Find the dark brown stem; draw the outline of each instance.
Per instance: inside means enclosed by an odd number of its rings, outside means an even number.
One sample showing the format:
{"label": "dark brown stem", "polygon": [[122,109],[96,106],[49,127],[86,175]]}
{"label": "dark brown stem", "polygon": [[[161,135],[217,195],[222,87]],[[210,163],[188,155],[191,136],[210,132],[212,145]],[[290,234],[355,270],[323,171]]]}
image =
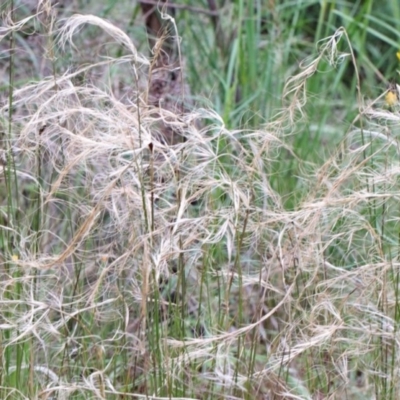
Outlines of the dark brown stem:
{"label": "dark brown stem", "polygon": [[[178,9],[191,11],[196,13],[200,13],[211,16],[219,16],[219,12],[210,8],[210,10],[208,10],[203,8],[195,7],[187,5],[172,3],[168,3],[168,7],[172,9]],[[143,5],[157,6],[161,4],[159,3],[164,3],[164,1],[156,0],[140,0],[140,4]]]}

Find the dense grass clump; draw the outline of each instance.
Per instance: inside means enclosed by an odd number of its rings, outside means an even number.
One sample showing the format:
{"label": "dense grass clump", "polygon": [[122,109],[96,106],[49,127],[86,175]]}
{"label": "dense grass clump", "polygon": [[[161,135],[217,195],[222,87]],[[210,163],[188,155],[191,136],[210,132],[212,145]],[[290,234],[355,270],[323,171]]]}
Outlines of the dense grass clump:
{"label": "dense grass clump", "polygon": [[[32,5],[29,1],[2,5],[0,92],[1,169],[0,192],[0,398],[59,399],[287,399],[396,399],[399,395],[399,188],[399,110],[395,83],[390,103],[385,102],[387,74],[396,74],[396,31],[388,14],[373,14],[377,5],[370,1],[350,9],[347,3],[311,5],[230,1],[216,9],[214,2],[176,4],[175,17],[169,8],[160,13],[170,25],[169,36],[180,36],[177,66],[167,72],[155,62],[166,36],[156,39],[153,54],[146,49],[147,37],[138,9],[127,2],[88,5],[85,11],[78,2],[58,5],[45,1]],[[159,95],[165,84],[164,75],[181,84],[176,92]],[[387,6],[395,16],[400,12],[395,5]],[[381,57],[386,59],[387,70],[382,70]]]}

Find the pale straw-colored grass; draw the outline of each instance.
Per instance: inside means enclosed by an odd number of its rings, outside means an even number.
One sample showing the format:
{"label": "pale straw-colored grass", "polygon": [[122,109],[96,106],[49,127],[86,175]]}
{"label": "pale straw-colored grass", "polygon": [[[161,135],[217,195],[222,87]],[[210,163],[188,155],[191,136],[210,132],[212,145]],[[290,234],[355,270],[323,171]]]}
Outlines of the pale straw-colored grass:
{"label": "pale straw-colored grass", "polygon": [[[380,108],[380,100],[366,107],[360,102],[358,119],[343,140],[321,167],[301,163],[286,139],[305,115],[308,79],[318,72],[318,63],[327,58],[333,67],[347,56],[355,63],[353,52],[339,53],[337,44],[347,37],[342,28],[322,44],[320,55],[287,82],[284,95],[285,107],[273,121],[256,131],[230,130],[213,110],[197,109],[180,116],[145,104],[148,61],[122,30],[95,16],[76,15],[62,22],[56,44],[64,52],[76,36],[84,33],[84,25],[95,25],[126,49],[120,59],[111,58],[14,89],[12,125],[9,139],[16,163],[2,166],[3,172],[15,167],[15,184],[24,195],[2,203],[2,236],[3,266],[0,299],[3,394],[16,389],[25,398],[174,398],[272,398],[315,399],[324,387],[326,398],[375,398],[373,393],[398,393],[398,235],[398,139],[391,133],[398,121],[397,113]],[[271,165],[284,157],[296,160],[305,171],[300,177],[297,208],[287,211],[279,194],[271,188]],[[134,97],[119,100],[108,86],[94,82],[78,84],[74,78],[92,70],[124,67],[131,70]],[[187,139],[173,146],[163,144],[156,132],[164,122]],[[24,21],[1,28],[2,36],[23,26]],[[9,105],[3,98],[2,118],[5,122]],[[364,376],[364,384],[356,385],[356,374]],[[28,385],[13,382],[15,374]]]}

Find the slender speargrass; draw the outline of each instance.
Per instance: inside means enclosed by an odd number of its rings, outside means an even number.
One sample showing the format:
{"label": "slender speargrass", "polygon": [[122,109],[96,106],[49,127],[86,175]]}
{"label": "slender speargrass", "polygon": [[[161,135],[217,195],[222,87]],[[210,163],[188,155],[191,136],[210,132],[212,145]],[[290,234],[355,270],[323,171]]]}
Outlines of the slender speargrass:
{"label": "slender speargrass", "polygon": [[[57,9],[66,19],[58,22],[53,9],[36,15],[24,4],[0,30],[0,49],[8,58],[9,69],[1,84],[9,97],[0,94],[4,152],[0,240],[2,259],[0,374],[2,399],[14,392],[26,397],[128,398],[137,396],[179,398],[258,398],[275,397],[396,398],[399,390],[397,378],[398,270],[398,105],[385,106],[382,94],[397,67],[395,52],[398,5],[369,1],[362,4],[335,3],[271,2],[262,6],[256,1],[226,3],[216,16],[216,8],[187,2],[175,11],[173,24],[181,37],[180,56],[193,96],[188,112],[180,116],[149,105],[146,94],[152,67],[138,41],[146,36],[137,11],[128,2],[99,4],[88,2],[88,15],[70,16],[72,8]],[[160,124],[168,123],[186,139],[168,147],[160,138]],[[43,38],[48,52],[43,61],[37,47]],[[37,38],[30,29],[41,22],[43,37]],[[43,69],[49,77],[33,76]],[[393,58],[384,53],[392,45]]]}

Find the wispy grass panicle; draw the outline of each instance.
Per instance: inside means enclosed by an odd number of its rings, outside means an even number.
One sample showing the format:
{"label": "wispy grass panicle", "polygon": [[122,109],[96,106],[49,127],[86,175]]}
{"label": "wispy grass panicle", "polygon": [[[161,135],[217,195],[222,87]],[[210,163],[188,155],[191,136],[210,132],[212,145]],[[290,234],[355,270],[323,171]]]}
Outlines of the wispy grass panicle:
{"label": "wispy grass panicle", "polygon": [[[216,108],[196,106],[196,99],[164,93],[165,81],[153,77],[155,61],[143,55],[133,21],[128,34],[112,20],[112,3],[104,12],[108,20],[92,15],[73,15],[58,22],[49,2],[41,2],[36,17],[7,19],[0,30],[0,48],[9,35],[17,38],[9,49],[26,48],[35,35],[28,30],[39,20],[46,40],[46,76],[23,80],[29,61],[19,51],[11,52],[7,97],[0,94],[0,108],[5,158],[1,165],[4,179],[0,186],[0,363],[0,398],[17,394],[27,398],[124,398],[139,397],[181,399],[358,398],[397,399],[399,289],[398,122],[396,105],[388,108],[381,97],[367,101],[357,52],[353,51],[353,39],[343,27],[322,41],[324,14],[317,15],[317,43],[312,47],[297,39],[297,25],[286,31],[272,2],[266,15],[256,2],[224,5],[228,15],[240,14],[240,29],[222,35],[233,39],[231,50],[207,48],[219,23],[213,7],[213,26],[206,25],[207,12],[198,16],[202,26],[193,26],[199,55],[182,38],[180,58],[191,81],[204,69],[197,61],[200,54],[210,61],[210,73],[201,80]],[[174,29],[186,31],[192,8],[182,4],[184,17],[173,16]],[[294,22],[304,14],[299,2],[290,18]],[[157,100],[148,95],[150,85],[160,85]],[[177,72],[156,67],[174,81]],[[266,61],[264,73],[258,64],[245,65],[258,59]],[[284,44],[278,33],[292,39]],[[287,6],[280,5],[279,11],[289,13]]]}

